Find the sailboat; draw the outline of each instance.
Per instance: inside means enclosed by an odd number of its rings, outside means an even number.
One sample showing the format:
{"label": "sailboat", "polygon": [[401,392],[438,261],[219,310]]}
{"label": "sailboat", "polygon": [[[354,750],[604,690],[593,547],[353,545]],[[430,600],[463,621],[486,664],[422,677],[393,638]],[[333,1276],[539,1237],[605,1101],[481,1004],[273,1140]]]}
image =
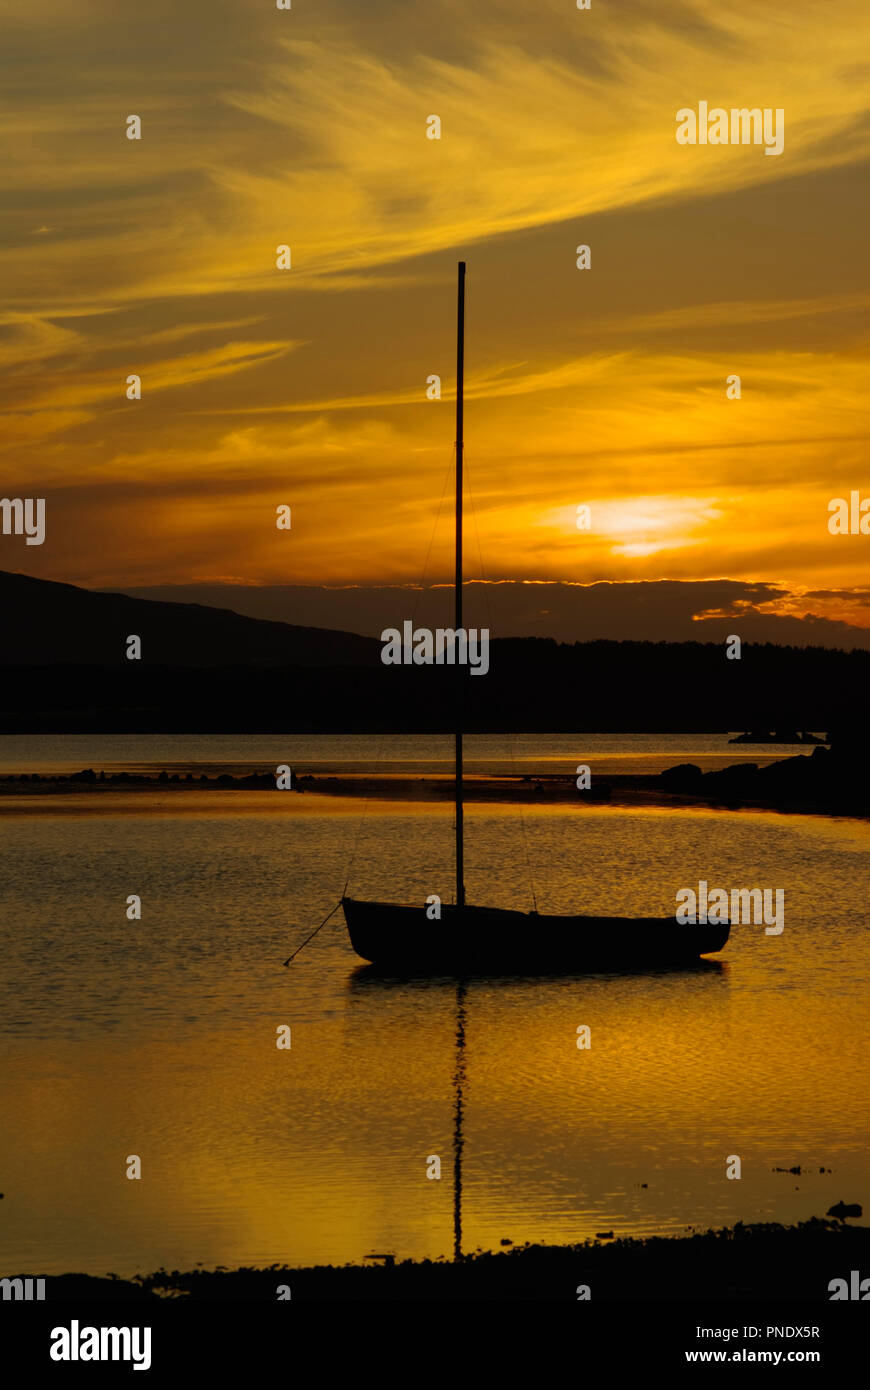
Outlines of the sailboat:
{"label": "sailboat", "polygon": [[[595,971],[653,969],[697,963],[700,957],[721,950],[730,935],[729,923],[680,925],[673,916],[667,918],[588,915],[552,915],[468,904],[464,885],[463,742],[461,703],[458,699],[455,735],[455,902],[440,906],[440,920],[431,920],[425,904],[366,901],[343,896],[341,902],[351,943],[358,956],[378,967],[404,973],[450,975]],[[454,628],[462,631],[463,567],[463,511],[465,262],[458,263]],[[457,664],[457,681],[462,682],[463,668]]]}

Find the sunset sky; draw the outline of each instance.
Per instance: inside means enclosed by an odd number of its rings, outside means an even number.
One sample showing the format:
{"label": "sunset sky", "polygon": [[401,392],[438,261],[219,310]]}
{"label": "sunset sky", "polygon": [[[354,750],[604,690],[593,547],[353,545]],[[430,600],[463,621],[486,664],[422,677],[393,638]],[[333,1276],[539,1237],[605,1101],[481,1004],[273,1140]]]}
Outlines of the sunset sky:
{"label": "sunset sky", "polygon": [[[653,603],[687,580],[684,616],[725,611],[850,622],[870,633],[870,537],[829,535],[828,500],[870,487],[867,462],[870,8],[864,0],[825,5],[812,0],[593,0],[588,12],[565,0],[300,0],[285,12],[264,0],[161,0],[125,7],[112,0],[5,0],[0,84],[3,277],[0,317],[1,495],[47,498],[45,545],[0,536],[0,568],[84,585],[202,596],[206,587],[291,587],[277,616],[314,622],[298,586],[373,588],[449,578],[456,260],[468,261],[466,441],[470,496],[468,575],[493,580],[648,582]],[[679,146],[675,112],[699,104],[784,109],[784,153],[768,158],[760,146]],[[276,506],[292,506],[292,532],[275,529]],[[142,375],[142,401],[124,398],[131,373]],[[430,374],[443,377],[442,401],[425,399]],[[577,244],[591,245],[592,269],[575,268]],[[577,505],[592,507],[592,530],[576,530]],[[725,399],[728,375],[742,377],[742,400]],[[276,269],[276,247],[292,247],[292,270]],[[141,116],[142,140],[125,138],[129,114]],[[441,117],[442,139],[425,138],[429,115]]]}

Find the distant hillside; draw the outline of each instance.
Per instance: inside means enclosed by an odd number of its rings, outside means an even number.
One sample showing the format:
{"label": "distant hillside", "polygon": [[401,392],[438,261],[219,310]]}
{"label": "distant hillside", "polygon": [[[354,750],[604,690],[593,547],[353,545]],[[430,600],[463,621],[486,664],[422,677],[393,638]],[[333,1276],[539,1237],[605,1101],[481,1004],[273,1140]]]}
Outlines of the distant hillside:
{"label": "distant hillside", "polygon": [[68,664],[113,666],[125,658],[126,638],[134,633],[142,639],[143,663],[205,668],[226,665],[334,666],[375,664],[379,659],[380,644],[375,639],[342,632],[244,617],[227,609],[132,598],[121,594],[92,592],[78,587],[0,571],[0,613],[2,617],[0,667]]}
{"label": "distant hillside", "polygon": [[[450,731],[455,725],[459,685],[454,667],[383,666],[377,638],[248,618],[226,610],[90,592],[72,586],[1,573],[0,732],[359,732]],[[710,731],[759,729],[864,730],[870,687],[870,652],[744,643],[741,660],[726,660],[723,643],[608,641],[560,643],[548,638],[495,638],[491,641],[489,674],[462,679],[462,727],[477,731]],[[126,660],[126,638],[133,633],[142,638],[142,661]]]}

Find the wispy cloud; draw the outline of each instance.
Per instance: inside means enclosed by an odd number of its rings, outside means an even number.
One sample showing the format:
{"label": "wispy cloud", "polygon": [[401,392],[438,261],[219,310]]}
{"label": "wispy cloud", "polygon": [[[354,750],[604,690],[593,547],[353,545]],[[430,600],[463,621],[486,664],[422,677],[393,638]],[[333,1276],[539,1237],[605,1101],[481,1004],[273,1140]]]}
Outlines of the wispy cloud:
{"label": "wispy cloud", "polygon": [[[275,283],[274,246],[294,243],[296,285],[393,264],[461,244],[653,200],[686,198],[742,188],[865,157],[870,151],[862,90],[846,76],[870,38],[870,10],[857,0],[843,0],[833,17],[810,0],[771,6],[737,0],[726,8],[707,0],[676,6],[598,7],[595,16],[549,10],[546,24],[531,24],[528,6],[487,5],[462,13],[464,58],[436,56],[437,6],[412,4],[404,32],[417,33],[417,47],[393,56],[382,27],[374,26],[367,46],[337,38],[338,6],[305,23],[306,37],[292,37],[252,6],[244,62],[232,61],[233,23],[222,46],[212,6],[201,0],[186,12],[185,31],[202,34],[203,52],[187,51],[196,77],[177,69],[165,82],[135,66],[135,50],[84,93],[59,74],[53,92],[41,86],[28,110],[26,93],[14,89],[0,113],[0,129],[28,130],[29,158],[11,140],[0,170],[11,207],[28,207],[27,226],[58,225],[49,246],[29,236],[7,247],[15,304],[56,306],[269,289]],[[773,161],[754,148],[685,149],[674,142],[674,111],[701,98],[729,106],[761,103],[786,110],[786,153]],[[144,118],[142,142],[124,139],[124,118],[131,108]],[[79,34],[105,24],[102,6],[80,15]],[[433,112],[444,122],[441,141],[425,139],[425,120]],[[47,184],[52,188],[52,217],[35,216]]]}
{"label": "wispy cloud", "polygon": [[[45,14],[26,0],[7,0],[8,34],[0,64],[0,165],[6,281],[0,326],[3,492],[43,495],[66,521],[30,564],[99,581],[226,575],[348,583],[419,578],[451,462],[453,377],[452,264],[463,254],[473,261],[467,387],[469,472],[487,573],[500,577],[598,579],[733,576],[837,594],[855,586],[863,554],[824,527],[826,499],[859,484],[865,472],[867,351],[861,174],[870,158],[866,60],[870,12],[863,0],[822,7],[814,0],[630,0],[581,12],[564,0],[369,0],[327,0],[284,13],[253,0],[215,7],[213,0],[152,0],[132,25],[118,25],[115,0],[89,0]],[[699,101],[785,109],[785,153],[774,159],[751,147],[686,149],[674,141],[675,110]],[[598,528],[581,537],[573,523],[577,503],[592,503]],[[277,502],[294,505],[294,531],[279,537],[272,522]],[[449,573],[449,537],[436,530],[432,565]],[[574,245],[593,242],[593,271],[574,269]],[[126,141],[123,122],[133,111],[143,118],[143,140]],[[129,374],[143,376],[143,402],[124,401]],[[292,245],[293,271],[276,270],[276,246]],[[741,375],[743,399],[726,401],[725,376]],[[442,375],[441,403],[424,398],[429,374]],[[443,139],[425,139],[428,115],[440,115]]]}

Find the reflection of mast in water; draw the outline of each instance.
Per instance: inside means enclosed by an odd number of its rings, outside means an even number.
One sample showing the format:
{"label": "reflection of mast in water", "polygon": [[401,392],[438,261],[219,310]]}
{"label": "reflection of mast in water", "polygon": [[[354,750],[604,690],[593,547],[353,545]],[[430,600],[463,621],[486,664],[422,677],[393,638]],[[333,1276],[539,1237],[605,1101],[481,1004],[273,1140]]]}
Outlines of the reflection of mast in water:
{"label": "reflection of mast in water", "polygon": [[[464,364],[465,262],[460,262],[458,268],[456,444],[455,569],[454,602],[454,624],[457,632],[462,629],[463,586],[463,438]],[[456,1065],[455,1076],[456,1100],[454,1138],[454,1261],[462,1260],[461,1209],[462,1169],[462,1092],[465,1068],[465,982],[459,978],[457,985]],[[457,664],[455,743],[455,863],[456,883],[455,898],[457,911],[461,913],[465,903],[464,866],[463,773],[463,746],[462,723],[464,685],[461,664]]]}
{"label": "reflection of mast in water", "polygon": [[462,1151],[463,1147],[462,1126],[463,1086],[465,1079],[465,1006],[466,984],[460,980],[457,984],[456,1063],[454,1077],[456,1095],[454,1137],[454,1261],[462,1260],[461,1204],[462,1186]]}

